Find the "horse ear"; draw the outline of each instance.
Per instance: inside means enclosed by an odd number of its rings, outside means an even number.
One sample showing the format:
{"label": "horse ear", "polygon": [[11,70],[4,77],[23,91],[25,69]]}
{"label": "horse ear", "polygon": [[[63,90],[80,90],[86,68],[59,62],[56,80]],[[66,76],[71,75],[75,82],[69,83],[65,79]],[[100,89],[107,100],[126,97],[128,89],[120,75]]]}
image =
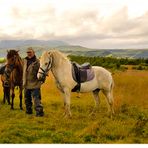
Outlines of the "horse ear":
{"label": "horse ear", "polygon": [[17,50],[17,54],[19,51],[21,50]]}
{"label": "horse ear", "polygon": [[9,50],[7,50],[7,53],[9,53]]}

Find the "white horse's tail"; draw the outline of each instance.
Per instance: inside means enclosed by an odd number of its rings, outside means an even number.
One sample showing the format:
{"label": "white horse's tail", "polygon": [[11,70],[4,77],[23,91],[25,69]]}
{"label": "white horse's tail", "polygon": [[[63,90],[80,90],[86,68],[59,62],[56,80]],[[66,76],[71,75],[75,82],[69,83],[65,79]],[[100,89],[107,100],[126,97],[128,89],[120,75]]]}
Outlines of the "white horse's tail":
{"label": "white horse's tail", "polygon": [[110,98],[112,102],[113,104],[114,102],[113,91],[114,85],[114,81],[112,77],[112,81],[110,87]]}
{"label": "white horse's tail", "polygon": [[114,86],[115,86],[113,78],[112,77],[111,89],[113,91]]}
{"label": "white horse's tail", "polygon": [[[114,105],[114,99],[113,94],[113,90],[115,83],[114,85],[114,80],[112,78],[112,81],[110,89],[111,100],[113,105]],[[113,112],[114,114],[114,110],[112,110]]]}

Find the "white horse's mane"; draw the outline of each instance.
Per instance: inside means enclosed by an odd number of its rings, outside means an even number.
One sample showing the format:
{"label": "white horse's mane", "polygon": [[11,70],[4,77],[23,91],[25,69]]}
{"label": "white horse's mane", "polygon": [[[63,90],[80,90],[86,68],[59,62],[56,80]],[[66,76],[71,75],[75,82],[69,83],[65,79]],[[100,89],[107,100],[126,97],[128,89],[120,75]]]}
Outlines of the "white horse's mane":
{"label": "white horse's mane", "polygon": [[51,54],[52,53],[55,55],[60,55],[60,57],[61,57],[65,60],[69,60],[66,54],[63,53],[57,50],[51,50]]}
{"label": "white horse's mane", "polygon": [[51,50],[47,52],[52,54],[51,55],[55,58],[57,59],[55,60],[59,60],[57,61],[62,60],[64,62],[69,62],[69,59],[66,54],[59,52],[61,51],[55,50]]}
{"label": "white horse's mane", "polygon": [[45,59],[47,59],[47,57],[51,57],[49,56],[53,57],[54,61],[54,64],[61,64],[59,65],[66,63],[70,63],[70,61],[67,56],[66,54],[59,52],[61,51],[55,50],[50,50],[48,51],[44,51],[40,59],[42,59],[40,61],[41,63],[45,63]]}

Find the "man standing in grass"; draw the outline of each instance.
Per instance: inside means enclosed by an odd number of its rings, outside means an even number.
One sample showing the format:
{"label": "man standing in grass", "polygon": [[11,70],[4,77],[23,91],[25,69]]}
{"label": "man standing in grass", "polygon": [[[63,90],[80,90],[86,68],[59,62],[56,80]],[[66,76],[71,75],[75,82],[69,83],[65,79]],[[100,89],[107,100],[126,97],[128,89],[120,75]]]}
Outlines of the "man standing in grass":
{"label": "man standing in grass", "polygon": [[41,82],[38,80],[37,75],[40,64],[38,59],[37,59],[34,51],[31,47],[27,49],[27,56],[24,60],[23,71],[23,79],[24,93],[26,108],[26,113],[28,114],[32,114],[32,97],[34,102],[36,112],[36,116],[38,116],[40,117],[44,115],[42,103],[41,105],[41,91],[40,93]]}

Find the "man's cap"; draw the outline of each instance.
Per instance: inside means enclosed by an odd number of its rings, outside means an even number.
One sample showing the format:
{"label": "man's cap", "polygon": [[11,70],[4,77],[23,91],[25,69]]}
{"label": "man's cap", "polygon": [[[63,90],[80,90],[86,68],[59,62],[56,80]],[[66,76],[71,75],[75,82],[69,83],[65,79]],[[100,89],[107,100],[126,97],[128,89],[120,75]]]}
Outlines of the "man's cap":
{"label": "man's cap", "polygon": [[33,48],[31,47],[27,48],[27,52],[26,50],[27,54],[29,52],[34,52]]}

